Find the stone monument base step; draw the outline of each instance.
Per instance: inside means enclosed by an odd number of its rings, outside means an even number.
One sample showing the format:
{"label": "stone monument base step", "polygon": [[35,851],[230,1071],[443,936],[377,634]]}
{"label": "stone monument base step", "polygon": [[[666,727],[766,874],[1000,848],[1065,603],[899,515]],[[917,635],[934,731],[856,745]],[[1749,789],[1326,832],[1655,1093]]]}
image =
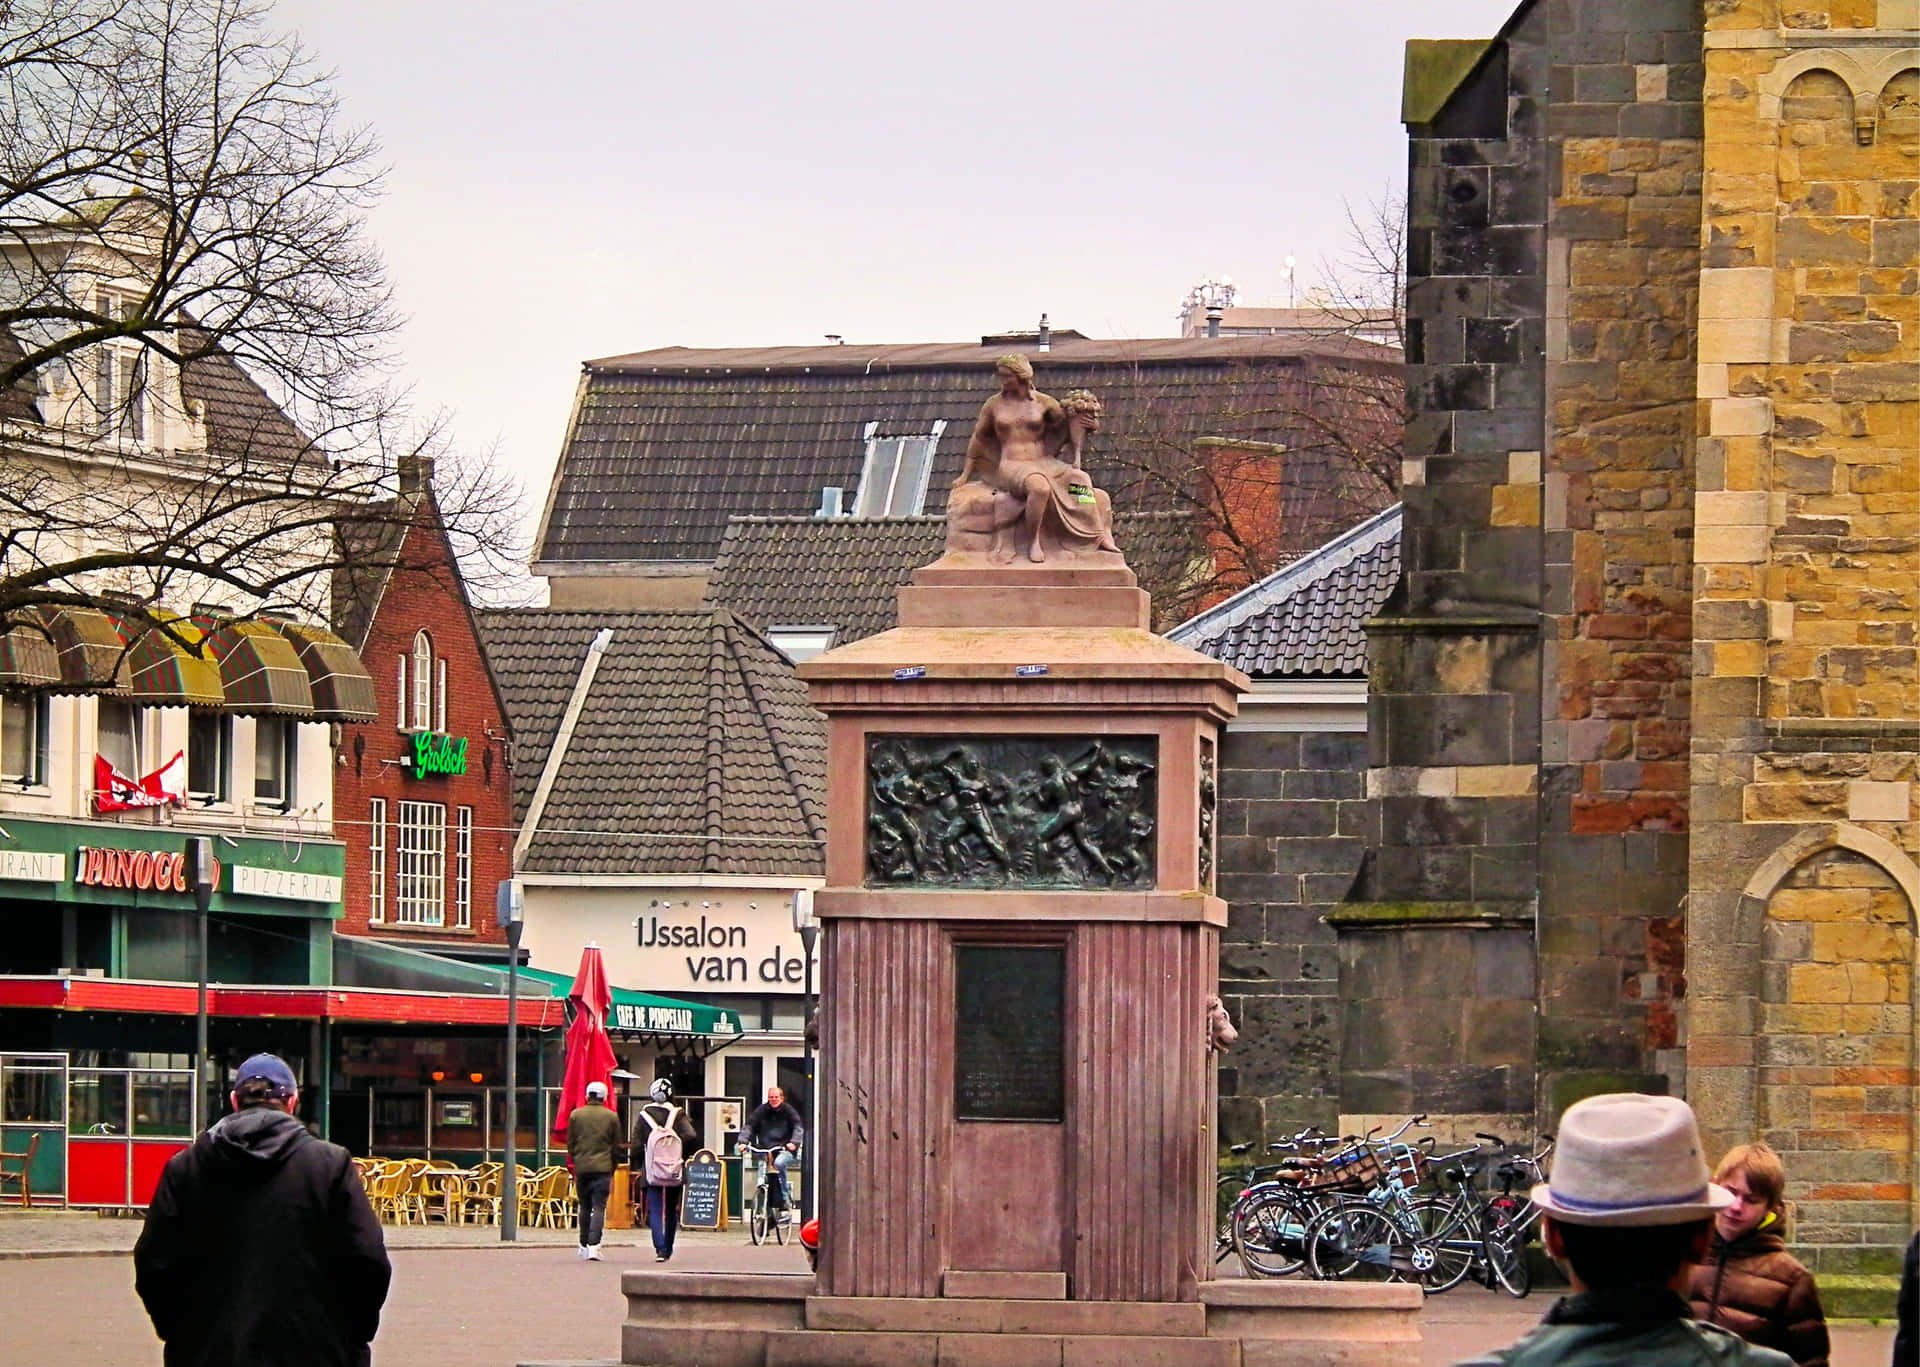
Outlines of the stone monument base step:
{"label": "stone monument base step", "polygon": [[808,1275],[725,1275],[635,1271],[622,1278],[629,1309],[622,1340],[622,1363],[674,1367],[1025,1367],[1098,1367],[1119,1362],[1177,1367],[1413,1367],[1419,1360],[1421,1291],[1415,1286],[1269,1281],[1204,1283],[1197,1303],[1101,1302],[982,1296],[921,1298],[818,1296]]}

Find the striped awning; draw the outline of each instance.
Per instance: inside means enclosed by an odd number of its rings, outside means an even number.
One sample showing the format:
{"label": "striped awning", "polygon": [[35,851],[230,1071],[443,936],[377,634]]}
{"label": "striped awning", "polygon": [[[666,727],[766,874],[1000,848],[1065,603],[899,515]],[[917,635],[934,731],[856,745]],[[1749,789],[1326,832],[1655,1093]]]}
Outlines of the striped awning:
{"label": "striped awning", "polygon": [[17,621],[6,625],[0,636],[0,687],[31,688],[48,688],[60,683],[59,654],[45,630],[39,626]]}
{"label": "striped awning", "polygon": [[121,619],[116,619],[127,648],[128,682],[134,701],[148,705],[222,708],[227,699],[219,667],[203,644],[205,633],[188,619],[181,618],[147,629]]}
{"label": "striped awning", "polygon": [[268,624],[294,645],[309,680],[315,719],[360,722],[376,720],[379,712],[373,682],[356,652],[344,640],[324,629],[304,624],[273,620]]}
{"label": "striped awning", "polygon": [[244,714],[272,714],[310,717],[314,711],[314,698],[308,675],[295,646],[272,627],[260,621],[196,616],[192,622],[206,633],[207,649],[219,669],[227,711]]}
{"label": "striped awning", "polygon": [[30,625],[38,625],[52,645],[57,657],[57,682],[48,686],[52,692],[125,692],[128,679],[125,642],[112,620],[104,611],[84,607],[43,605],[25,609],[18,615]]}

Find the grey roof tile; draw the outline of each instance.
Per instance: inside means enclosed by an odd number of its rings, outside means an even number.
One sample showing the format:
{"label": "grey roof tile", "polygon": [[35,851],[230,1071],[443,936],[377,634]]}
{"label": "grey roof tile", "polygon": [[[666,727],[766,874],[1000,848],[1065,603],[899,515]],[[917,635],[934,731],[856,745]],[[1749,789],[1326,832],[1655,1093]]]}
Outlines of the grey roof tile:
{"label": "grey roof tile", "polygon": [[612,632],[522,867],[531,872],[628,873],[819,874],[824,836],[825,723],[786,661],[761,637],[725,610],[620,613],[506,608],[475,613],[515,733],[515,819],[524,820],[592,640],[603,627]]}
{"label": "grey roof tile", "polygon": [[[739,517],[731,518],[708,584],[707,603],[734,611],[764,632],[778,626],[834,626],[837,646],[896,626],[896,589],[910,582],[913,571],[936,560],[944,549],[945,521],[942,517],[881,518]],[[1176,513],[1122,514],[1116,516],[1116,538],[1144,587],[1174,582],[1199,552],[1191,519]]]}
{"label": "grey roof tile", "polygon": [[[731,516],[809,515],[829,485],[853,494],[861,478],[867,424],[878,422],[880,435],[924,433],[943,420],[922,512],[937,515],[958,472],[980,405],[994,390],[992,364],[1010,345],[721,349],[670,348],[587,363],[585,382],[552,486],[537,559],[546,562],[712,561]],[[1089,445],[1086,465],[1122,512],[1136,506],[1125,462],[1147,451],[1190,453],[1197,438],[1214,436],[1281,444],[1292,451],[1288,498],[1309,498],[1345,481],[1332,467],[1342,458],[1325,436],[1324,394],[1309,378],[1328,367],[1398,380],[1399,352],[1347,338],[1258,338],[1067,341],[1044,353],[1028,349],[1040,388],[1057,396],[1082,386],[1099,392],[1107,409],[1105,428]],[[1281,509],[1281,526],[1306,525],[1295,508]],[[1297,555],[1325,534],[1321,532],[1283,552]]]}
{"label": "grey roof tile", "polygon": [[1365,678],[1367,663],[1364,623],[1379,612],[1400,579],[1402,507],[1394,505],[1238,594],[1192,618],[1167,633],[1169,639],[1212,656],[1256,678],[1292,677]]}

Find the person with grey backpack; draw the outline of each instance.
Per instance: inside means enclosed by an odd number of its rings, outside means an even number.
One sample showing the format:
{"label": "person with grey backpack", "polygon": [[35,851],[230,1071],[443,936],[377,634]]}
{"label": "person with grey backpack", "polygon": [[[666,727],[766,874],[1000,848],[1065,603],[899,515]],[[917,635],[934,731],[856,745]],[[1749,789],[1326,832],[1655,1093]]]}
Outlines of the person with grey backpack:
{"label": "person with grey backpack", "polygon": [[674,1104],[671,1082],[659,1077],[649,1086],[649,1101],[637,1111],[643,1128],[641,1171],[648,1222],[654,1245],[656,1262],[667,1262],[672,1256],[680,1217],[685,1157],[699,1140],[683,1109]]}

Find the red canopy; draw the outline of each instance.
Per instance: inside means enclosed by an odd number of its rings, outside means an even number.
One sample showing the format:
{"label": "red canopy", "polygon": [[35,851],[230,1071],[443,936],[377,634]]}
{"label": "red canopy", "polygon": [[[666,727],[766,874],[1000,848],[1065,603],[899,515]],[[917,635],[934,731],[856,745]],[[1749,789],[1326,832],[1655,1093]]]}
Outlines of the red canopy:
{"label": "red canopy", "polygon": [[606,1085],[611,1096],[611,1076],[617,1062],[605,1027],[612,1001],[600,948],[590,943],[585,949],[567,1000],[572,1019],[566,1034],[564,1078],[554,1119],[553,1138],[557,1145],[565,1145],[568,1120],[573,1110],[583,1104],[588,1084],[597,1081]]}

